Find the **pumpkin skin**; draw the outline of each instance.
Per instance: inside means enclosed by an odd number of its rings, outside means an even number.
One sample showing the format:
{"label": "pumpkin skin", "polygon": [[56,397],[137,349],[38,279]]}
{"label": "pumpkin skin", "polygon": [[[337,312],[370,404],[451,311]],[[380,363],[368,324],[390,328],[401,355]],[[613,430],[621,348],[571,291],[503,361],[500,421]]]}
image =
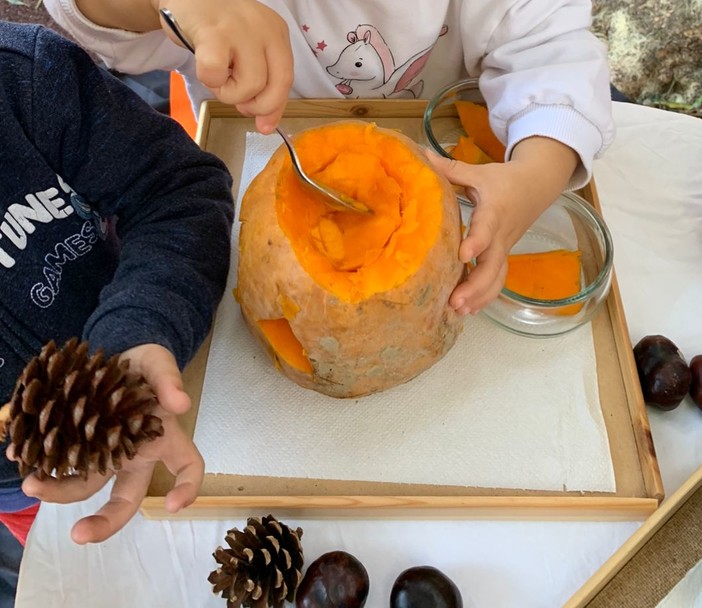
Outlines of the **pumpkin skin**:
{"label": "pumpkin skin", "polygon": [[241,202],[237,297],[244,318],[253,335],[264,345],[282,372],[299,385],[334,397],[349,398],[370,394],[404,383],[436,363],[454,344],[462,328],[462,320],[448,305],[449,296],[466,271],[457,254],[462,235],[460,212],[451,184],[431,168],[418,146],[403,134],[362,121],[340,121],[300,132],[293,138],[304,169],[312,176],[363,202],[375,212],[369,216],[332,210],[304,188],[295,174],[286,149],[282,145],[251,183]]}

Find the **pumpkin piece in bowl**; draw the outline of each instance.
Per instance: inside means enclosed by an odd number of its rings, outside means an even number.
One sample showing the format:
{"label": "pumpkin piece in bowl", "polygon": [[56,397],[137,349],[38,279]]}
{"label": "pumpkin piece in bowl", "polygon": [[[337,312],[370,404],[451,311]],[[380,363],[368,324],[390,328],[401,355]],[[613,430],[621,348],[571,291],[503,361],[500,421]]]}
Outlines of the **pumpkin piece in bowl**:
{"label": "pumpkin piece in bowl", "polygon": [[486,106],[470,101],[460,100],[456,100],[455,104],[461,125],[465,131],[467,135],[471,137],[476,147],[482,151],[491,159],[495,162],[503,162],[505,157],[506,149],[504,145],[494,134],[490,126],[489,119],[489,114]]}
{"label": "pumpkin piece in bowl", "polygon": [[505,162],[506,148],[491,129],[489,112],[484,99],[479,89],[477,79],[466,79],[454,83],[441,90],[428,102],[423,117],[423,139],[439,155],[472,164],[485,164],[491,162]]}
{"label": "pumpkin piece in bowl", "polygon": [[[581,253],[577,250],[558,249],[533,253],[512,254],[508,256],[508,268],[505,283],[505,288],[521,296],[537,300],[551,301],[566,299],[577,295],[581,288]],[[577,314],[582,307],[581,303],[555,309],[554,314],[565,315]]]}
{"label": "pumpkin piece in bowl", "polygon": [[452,157],[457,160],[471,164],[485,164],[495,162],[492,158],[485,153],[480,147],[478,147],[472,137],[468,136],[460,136],[457,144],[449,150]]}
{"label": "pumpkin piece in bowl", "polygon": [[433,170],[417,145],[403,134],[361,121],[340,121],[299,132],[293,141],[308,174],[367,205],[374,213],[363,215],[332,210],[301,185],[283,148],[279,149],[247,189],[241,206],[237,298],[248,326],[286,376],[302,386],[336,397],[355,397],[381,391],[407,381],[436,363],[453,345],[462,328],[462,320],[448,305],[449,295],[465,273],[457,254],[461,238],[460,212],[450,183]]}

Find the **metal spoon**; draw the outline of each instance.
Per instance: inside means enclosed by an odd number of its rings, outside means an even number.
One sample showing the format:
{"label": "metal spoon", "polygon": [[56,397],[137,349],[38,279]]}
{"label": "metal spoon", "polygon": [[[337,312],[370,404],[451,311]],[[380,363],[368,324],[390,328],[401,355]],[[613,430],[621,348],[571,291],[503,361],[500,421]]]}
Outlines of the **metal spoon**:
{"label": "metal spoon", "polygon": [[[293,166],[303,184],[316,193],[321,195],[326,205],[340,211],[350,211],[365,214],[372,214],[372,210],[362,203],[330,187],[320,184],[308,176],[302,168],[299,158],[290,139],[280,128],[276,126],[276,131],[282,138],[290,154]],[[173,14],[169,9],[160,8],[160,15],[175,35],[188,50],[194,54],[196,49],[183,33]]]}
{"label": "metal spoon", "polygon": [[362,203],[328,186],[323,185],[309,177],[303,170],[298,156],[289,137],[277,126],[276,130],[282,138],[290,154],[293,166],[296,172],[305,186],[314,191],[322,195],[326,204],[331,207],[341,211],[351,211],[364,214],[372,214],[372,210]]}

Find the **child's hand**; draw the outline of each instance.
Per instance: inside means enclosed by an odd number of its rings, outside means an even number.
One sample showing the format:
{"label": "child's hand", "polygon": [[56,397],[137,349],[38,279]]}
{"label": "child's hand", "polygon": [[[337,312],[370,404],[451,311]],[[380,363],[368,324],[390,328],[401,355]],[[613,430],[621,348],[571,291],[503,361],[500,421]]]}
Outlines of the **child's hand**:
{"label": "child's hand", "polygon": [[155,464],[160,460],[175,477],[175,486],[166,496],[165,505],[168,512],[175,512],[191,503],[197,496],[204,474],[204,461],[194,444],[179,426],[176,415],[185,412],[190,406],[190,400],[182,389],[182,380],[173,355],[165,348],[150,343],[125,351],[123,358],[130,358],[130,369],[143,374],[155,391],[161,405],[153,412],[163,420],[164,436],[140,446],[137,455],[131,460],[124,459],[122,468],[117,472],[104,475],[92,474],[85,481],[77,477],[60,480],[51,477],[40,482],[33,474],[26,478],[22,486],[25,493],[45,501],[64,504],[83,500],[98,492],[114,474],[115,480],[110,499],[96,514],[84,518],[77,522],[71,532],[72,539],[79,544],[103,541],[121,529],[134,515],[147,491]]}
{"label": "child's hand", "polygon": [[[184,33],[195,49],[197,77],[222,102],[233,105],[245,115],[255,116],[258,130],[266,135],[273,130],[281,118],[293,80],[294,72],[293,58],[287,24],[276,12],[255,0],[237,0],[229,2],[218,0],[151,0],[155,9],[166,8],[172,12]],[[163,23],[164,30],[175,43],[181,44],[167,25]]]}
{"label": "child's hand", "polygon": [[476,314],[497,297],[504,284],[507,268],[507,257],[511,249],[536,219],[558,196],[566,186],[578,163],[578,156],[572,149],[554,140],[536,137],[521,141],[514,149],[509,162],[472,165],[443,158],[432,152],[427,153],[428,158],[438,172],[444,175],[454,184],[465,186],[469,196],[475,203],[468,234],[459,247],[459,259],[465,263],[476,262],[465,281],[455,288],[448,302],[459,314]]}

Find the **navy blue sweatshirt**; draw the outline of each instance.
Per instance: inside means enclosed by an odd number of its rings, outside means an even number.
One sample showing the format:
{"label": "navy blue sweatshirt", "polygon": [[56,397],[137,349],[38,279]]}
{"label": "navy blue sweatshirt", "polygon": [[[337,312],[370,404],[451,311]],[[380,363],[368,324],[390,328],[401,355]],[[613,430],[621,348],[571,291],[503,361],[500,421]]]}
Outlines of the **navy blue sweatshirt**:
{"label": "navy blue sweatshirt", "polygon": [[[209,331],[216,306],[222,296],[230,259],[229,241],[233,212],[230,175],[221,161],[200,149],[174,121],[154,111],[125,86],[96,66],[82,50],[45,28],[0,22],[0,406],[8,400],[21,369],[52,338],[60,345],[71,336],[80,336],[110,355],[143,343],[156,343],[171,349],[181,367],[186,364]],[[20,482],[15,464],[4,459],[5,445],[0,451],[0,511],[17,511],[33,502],[19,491]]]}

